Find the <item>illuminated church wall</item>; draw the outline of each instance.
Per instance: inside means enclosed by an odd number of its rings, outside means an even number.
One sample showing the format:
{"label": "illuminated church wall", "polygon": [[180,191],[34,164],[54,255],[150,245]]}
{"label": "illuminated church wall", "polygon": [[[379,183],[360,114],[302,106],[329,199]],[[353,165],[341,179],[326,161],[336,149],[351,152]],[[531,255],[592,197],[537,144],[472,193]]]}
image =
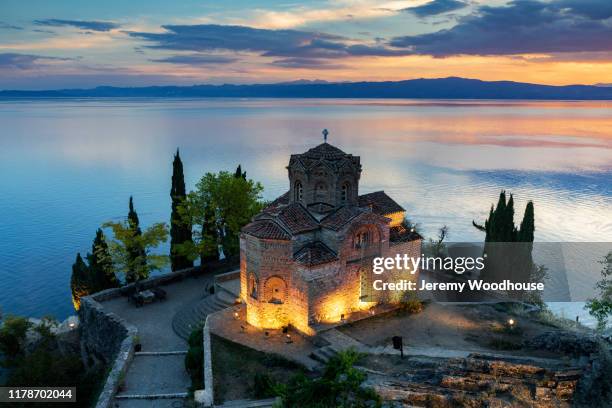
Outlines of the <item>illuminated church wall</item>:
{"label": "illuminated church wall", "polygon": [[[246,305],[247,323],[262,329],[277,329],[290,325],[309,336],[315,334],[319,324],[336,323],[356,312],[375,305],[375,301],[396,302],[401,299],[401,291],[394,295],[372,296],[372,261],[374,257],[386,257],[405,252],[414,256],[419,256],[422,237],[402,225],[405,213],[403,208],[382,191],[359,195],[359,182],[361,171],[360,157],[345,153],[326,142],[301,154],[292,155],[288,167],[289,191],[272,202],[243,229],[240,242],[241,254],[241,299]],[[408,272],[389,271],[381,278],[387,281],[417,278]]]}

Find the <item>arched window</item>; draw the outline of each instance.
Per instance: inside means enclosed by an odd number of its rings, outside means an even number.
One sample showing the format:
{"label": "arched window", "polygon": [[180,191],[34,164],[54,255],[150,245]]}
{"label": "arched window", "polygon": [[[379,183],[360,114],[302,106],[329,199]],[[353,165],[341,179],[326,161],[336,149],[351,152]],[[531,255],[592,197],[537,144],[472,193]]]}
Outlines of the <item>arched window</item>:
{"label": "arched window", "polygon": [[300,181],[296,181],[294,187],[294,195],[295,201],[300,202],[302,201],[303,197],[303,187],[301,182]]}
{"label": "arched window", "polygon": [[346,203],[348,200],[350,196],[350,183],[346,182],[342,185],[341,190],[341,201],[342,203]]}
{"label": "arched window", "polygon": [[266,280],[265,285],[265,293],[266,301],[270,303],[281,304],[286,301],[287,293],[287,286],[284,280],[277,276],[273,276]]}
{"label": "arched window", "polygon": [[358,232],[357,232],[354,237],[354,248],[357,249],[362,249],[366,248],[370,245],[371,241],[371,236],[370,231],[366,230],[362,230]]}
{"label": "arched window", "polygon": [[257,280],[256,276],[252,273],[249,275],[248,286],[248,291],[250,296],[256,299],[257,299],[258,295],[258,287]]}

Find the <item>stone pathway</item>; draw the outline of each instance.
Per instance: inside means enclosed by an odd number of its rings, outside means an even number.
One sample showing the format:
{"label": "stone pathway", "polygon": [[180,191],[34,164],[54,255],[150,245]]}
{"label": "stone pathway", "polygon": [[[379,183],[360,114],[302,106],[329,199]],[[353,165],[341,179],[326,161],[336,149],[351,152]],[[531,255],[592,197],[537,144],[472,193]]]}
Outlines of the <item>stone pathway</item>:
{"label": "stone pathway", "polygon": [[184,366],[184,359],[187,351],[165,353],[136,353],[125,379],[125,390],[117,394],[115,398],[117,400],[146,399],[150,400],[155,399],[184,398],[188,395],[184,385],[191,383]]}
{"label": "stone pathway", "polygon": [[167,294],[167,300],[150,304],[137,308],[127,302],[126,298],[122,297],[102,303],[104,307],[118,315],[128,322],[136,326],[142,347],[142,351],[136,354],[126,374],[124,387],[115,397],[112,407],[127,408],[156,407],[173,407],[180,408],[184,406],[191,380],[185,369],[184,360],[188,346],[184,338],[176,334],[173,328],[173,321],[178,312],[201,302],[205,299],[213,298],[206,289],[212,282],[212,275],[189,278],[163,287]]}

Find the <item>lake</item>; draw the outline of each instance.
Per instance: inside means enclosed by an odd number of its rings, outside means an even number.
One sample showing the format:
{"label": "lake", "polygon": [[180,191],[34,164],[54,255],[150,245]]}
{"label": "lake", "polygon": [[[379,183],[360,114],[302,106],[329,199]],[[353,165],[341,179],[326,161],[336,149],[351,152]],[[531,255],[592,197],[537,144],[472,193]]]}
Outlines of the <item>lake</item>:
{"label": "lake", "polygon": [[471,225],[473,220],[483,222],[502,188],[515,195],[517,225],[528,200],[535,202],[536,241],[565,242],[612,242],[612,102],[540,102],[500,101],[219,99],[182,100],[166,99],[68,100],[0,101],[0,306],[3,312],[33,316],[54,315],[61,319],[73,313],[69,285],[71,269],[76,253],[89,251],[97,228],[106,221],[122,219],[126,215],[129,196],[133,194],[136,208],[143,224],[169,220],[171,163],[174,152],[180,148],[189,190],[206,171],[234,170],[239,163],[250,177],[263,183],[265,199],[272,199],[288,190],[286,166],[291,153],[299,153],[322,142],[321,129],[329,129],[329,142],[347,152],[361,156],[363,170],[359,192],[384,190],[404,206],[410,219],[419,224],[426,237],[433,237],[440,226],[449,225],[451,241],[482,241],[485,237]]}

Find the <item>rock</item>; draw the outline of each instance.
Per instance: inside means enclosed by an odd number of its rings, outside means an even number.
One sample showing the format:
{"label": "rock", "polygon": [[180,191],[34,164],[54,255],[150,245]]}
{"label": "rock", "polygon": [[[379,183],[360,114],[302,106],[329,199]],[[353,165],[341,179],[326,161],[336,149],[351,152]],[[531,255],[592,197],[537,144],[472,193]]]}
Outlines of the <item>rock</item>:
{"label": "rock", "polygon": [[583,333],[564,331],[548,331],[529,340],[525,345],[530,348],[550,351],[565,354],[570,354],[578,356],[583,355],[589,355],[599,350],[597,336]]}

